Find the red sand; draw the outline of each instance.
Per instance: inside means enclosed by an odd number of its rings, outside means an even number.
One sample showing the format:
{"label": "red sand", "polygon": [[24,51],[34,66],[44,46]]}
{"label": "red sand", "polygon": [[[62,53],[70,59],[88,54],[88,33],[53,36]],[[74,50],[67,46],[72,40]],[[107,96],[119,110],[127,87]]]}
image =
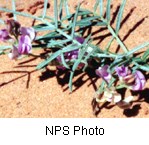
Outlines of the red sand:
{"label": "red sand", "polygon": [[[47,71],[45,79],[42,75],[41,71],[35,71],[35,66],[43,60],[38,59],[28,62],[22,63],[33,58],[31,57],[27,58],[17,61],[12,61],[6,56],[1,55],[0,58],[0,67],[1,65],[0,74],[0,117],[44,117],[48,118],[65,117],[81,118],[86,117],[90,118],[94,117],[91,104],[95,90],[94,89],[94,85],[98,86],[100,83],[100,79],[93,85],[93,80],[84,73],[74,78],[74,81],[78,80],[76,84],[82,82],[77,90],[70,94],[68,89],[68,85],[66,84],[63,86],[59,84],[56,77],[53,72]],[[128,48],[132,48],[136,46],[149,40],[149,16],[148,18],[149,10],[149,3],[145,0],[137,0],[133,1],[129,1],[127,2],[123,18],[124,23],[120,31],[120,36]],[[146,90],[145,99],[140,100],[135,102],[130,110],[123,110],[117,107],[118,106],[112,107],[103,108],[97,117],[102,118],[112,117],[116,118],[133,117],[149,117],[149,105],[148,107],[149,98],[147,98],[149,93]],[[16,0],[17,4],[17,10],[32,13],[36,15],[40,15],[42,11],[43,1],[33,0],[31,2],[27,2],[22,0]],[[25,26],[30,26],[33,20],[20,17],[18,17],[21,24]],[[91,0],[89,1],[84,1],[83,7],[93,9],[93,1]],[[120,0],[113,0],[112,15],[116,10],[120,3]],[[11,4],[6,0],[0,3],[0,6],[6,6],[7,8],[11,8]],[[69,4],[72,10],[79,0],[70,0]],[[0,16],[5,19],[11,16],[10,14],[2,13],[0,11]],[[100,44],[101,47],[106,45],[109,38],[107,37]],[[53,8],[51,5],[47,12],[52,15],[53,13]],[[98,32],[94,37],[100,36],[108,32]],[[149,82],[146,83],[146,89],[149,86]],[[62,82],[67,82],[67,79],[63,79]],[[35,51],[36,55],[41,51]],[[43,81],[39,81],[41,77]],[[128,96],[129,92],[125,94]],[[99,37],[98,43],[101,37]],[[113,47],[116,48],[116,45]]]}

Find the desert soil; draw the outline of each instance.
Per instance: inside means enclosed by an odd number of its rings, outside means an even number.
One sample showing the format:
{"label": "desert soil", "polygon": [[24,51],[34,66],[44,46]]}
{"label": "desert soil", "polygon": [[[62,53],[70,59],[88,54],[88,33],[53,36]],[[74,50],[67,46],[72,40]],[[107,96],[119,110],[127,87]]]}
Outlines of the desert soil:
{"label": "desert soil", "polygon": [[[93,113],[91,102],[92,102],[93,96],[96,89],[100,83],[100,79],[96,78],[93,71],[91,75],[89,75],[82,73],[74,78],[74,92],[70,93],[67,85],[68,79],[68,75],[67,73],[60,75],[55,72],[53,68],[48,68],[45,72],[38,71],[37,72],[35,68],[38,63],[42,61],[40,58],[29,57],[21,60],[15,61],[10,60],[7,55],[1,55],[0,58],[0,117],[6,118],[7,117],[15,117],[28,118],[32,117],[55,118],[94,118],[96,117]],[[149,40],[149,4],[147,0],[128,0],[125,9],[123,17],[123,21],[122,26],[120,32],[120,37],[124,42],[126,46],[130,49]],[[141,95],[141,99],[135,102],[131,108],[127,110],[123,110],[115,106],[106,106],[102,108],[100,112],[97,116],[99,118],[119,118],[136,117],[145,118],[149,117],[149,92],[148,90],[149,82],[147,82],[145,91]],[[21,0],[16,0],[16,10],[25,12],[39,16],[42,12],[43,4],[43,0],[33,0],[29,1]],[[99,42],[99,45],[104,47],[109,39],[108,33],[103,31],[97,30],[93,30],[94,37],[97,43]],[[116,11],[120,4],[121,0],[112,0],[111,16],[113,20],[113,27],[115,24],[115,19]],[[24,26],[32,26],[33,20],[18,16],[18,21]],[[93,4],[95,0],[85,0],[81,7],[93,9]],[[5,7],[11,9],[11,0],[1,0],[0,7]],[[0,17],[5,20],[9,18],[12,18],[12,14],[8,13],[0,12]],[[75,6],[79,3],[79,0],[69,0],[69,5],[73,11]],[[53,14],[53,0],[52,2],[49,0],[49,7],[47,13],[52,16]],[[38,54],[43,51],[37,50],[33,53]],[[114,50],[117,46],[115,43],[113,47]],[[128,91],[125,96],[131,95]],[[4,28],[4,25],[1,25],[0,28]],[[136,97],[139,95],[135,93]]]}

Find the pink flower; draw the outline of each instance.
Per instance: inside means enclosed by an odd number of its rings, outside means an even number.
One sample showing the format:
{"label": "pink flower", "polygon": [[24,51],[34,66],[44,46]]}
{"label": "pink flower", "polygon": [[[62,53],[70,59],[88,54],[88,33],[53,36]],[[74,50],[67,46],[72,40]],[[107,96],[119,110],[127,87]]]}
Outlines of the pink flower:
{"label": "pink flower", "polygon": [[108,71],[109,66],[108,65],[104,65],[106,66],[100,67],[97,69],[96,70],[96,74],[103,79],[108,83],[112,77],[112,76]]}
{"label": "pink flower", "polygon": [[131,73],[131,71],[127,68],[129,67],[126,67],[123,65],[119,67],[116,67],[116,72],[119,77],[124,77]]}
{"label": "pink flower", "polygon": [[146,80],[143,74],[141,74],[143,73],[137,70],[134,75],[135,79],[135,83],[131,86],[131,89],[134,91],[138,91],[143,90],[144,86],[145,86]]}
{"label": "pink flower", "polygon": [[14,47],[13,45],[12,52],[8,54],[8,57],[11,59],[17,59],[20,55],[18,51],[18,49],[15,45]]}
{"label": "pink flower", "polygon": [[2,41],[6,41],[11,39],[10,35],[9,37],[9,31],[8,33],[7,29],[3,29],[1,30],[0,31],[0,40]]}
{"label": "pink flower", "polygon": [[18,50],[19,54],[28,54],[31,50],[32,46],[30,37],[27,35],[22,35],[19,40]]}
{"label": "pink flower", "polygon": [[25,27],[21,27],[20,29],[21,35],[28,35],[30,38],[32,42],[35,38],[35,30],[31,27],[27,28]]}

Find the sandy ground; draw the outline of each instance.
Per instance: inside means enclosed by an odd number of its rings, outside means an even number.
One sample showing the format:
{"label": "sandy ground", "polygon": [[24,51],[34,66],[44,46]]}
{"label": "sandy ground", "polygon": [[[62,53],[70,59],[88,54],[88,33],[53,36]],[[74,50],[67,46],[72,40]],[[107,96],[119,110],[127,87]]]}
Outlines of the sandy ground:
{"label": "sandy ground", "polygon": [[[41,59],[37,59],[30,57],[17,61],[12,61],[6,56],[1,55],[0,58],[0,117],[31,117],[62,118],[60,117],[69,118],[94,118],[91,104],[95,90],[100,83],[100,79],[97,79],[92,71],[90,75],[83,73],[75,77],[74,80],[75,85],[73,94],[69,92],[67,84],[68,80],[68,74],[57,75],[53,68],[50,68],[44,72],[36,71],[35,68],[38,63],[42,61]],[[147,0],[139,0],[131,1],[133,0],[128,0],[125,10],[123,18],[122,27],[120,31],[120,36],[128,48],[130,49],[136,46],[149,40],[149,4]],[[110,117],[115,118],[138,117],[149,117],[149,93],[148,88],[141,95],[142,99],[134,103],[131,109],[127,110],[123,110],[115,106],[107,106],[103,107],[97,117],[102,118],[108,118]],[[23,11],[37,15],[41,15],[43,6],[43,1],[33,0],[28,2],[23,0],[16,0],[17,6],[17,11]],[[93,37],[100,46],[105,46],[109,38],[107,32],[99,30],[93,30],[94,35]],[[114,22],[116,11],[121,1],[122,0],[113,0],[111,14],[113,21],[113,27],[115,24]],[[33,20],[20,17],[18,19],[22,25],[27,26],[31,26]],[[93,4],[95,0],[85,0],[82,6],[86,8],[93,9]],[[11,0],[0,0],[0,7],[6,7],[11,9]],[[74,7],[80,0],[69,0],[69,4],[73,12]],[[53,14],[53,0],[47,12],[52,16]],[[6,19],[12,15],[0,12],[1,18]],[[35,51],[35,54],[39,54],[40,51]],[[149,85],[149,81],[146,85],[146,89]],[[115,44],[113,48],[114,49],[118,46]],[[2,24],[0,27],[4,27]],[[129,95],[129,91],[126,95]]]}

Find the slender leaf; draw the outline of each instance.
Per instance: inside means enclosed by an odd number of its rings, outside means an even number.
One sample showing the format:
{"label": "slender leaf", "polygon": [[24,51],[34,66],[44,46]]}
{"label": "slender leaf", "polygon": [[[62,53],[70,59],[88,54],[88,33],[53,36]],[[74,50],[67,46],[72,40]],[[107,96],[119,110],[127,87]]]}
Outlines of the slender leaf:
{"label": "slender leaf", "polygon": [[121,22],[124,9],[124,8],[126,4],[126,1],[128,0],[123,0],[122,5],[121,3],[120,9],[118,13],[117,21],[116,26],[116,34],[118,34],[118,30],[119,32]]}
{"label": "slender leaf", "polygon": [[99,0],[99,4],[100,12],[100,16],[103,16],[103,0]]}
{"label": "slender leaf", "polygon": [[72,90],[72,81],[74,73],[76,69],[80,63],[87,49],[88,45],[86,45],[86,44],[90,38],[92,36],[90,35],[89,35],[82,45],[82,47],[84,47],[81,51],[81,48],[78,56],[78,59],[74,62],[71,73],[70,72],[69,84],[69,88],[71,92]]}
{"label": "slender leaf", "polygon": [[145,62],[149,56],[149,47],[146,52],[145,51],[142,57],[142,58]]}
{"label": "slender leaf", "polygon": [[52,54],[49,58],[42,62],[38,65],[37,65],[36,69],[40,69],[44,67],[50,63],[50,62],[63,53],[75,50],[75,49],[79,49],[78,48],[77,44],[75,47],[74,44],[71,44],[65,47],[61,50],[59,50]]}
{"label": "slender leaf", "polygon": [[50,58],[49,58],[46,60],[37,65],[36,69],[40,69],[46,66],[53,60],[60,55],[61,55],[61,52],[63,51],[60,50],[56,52],[51,55]]}
{"label": "slender leaf", "polygon": [[96,12],[97,8],[99,5],[99,0],[96,0],[94,7],[94,14]]}
{"label": "slender leaf", "polygon": [[111,0],[107,0],[106,15],[107,22],[110,22],[110,18],[111,8]]}
{"label": "slender leaf", "polygon": [[133,62],[138,68],[144,70],[142,71],[146,71],[149,72],[149,65],[148,64],[144,65],[141,65],[135,62]]}
{"label": "slender leaf", "polygon": [[57,0],[54,0],[54,12],[55,24],[56,30],[58,27],[58,11]]}
{"label": "slender leaf", "polygon": [[[16,9],[15,0],[12,0],[12,10],[15,11],[16,11]],[[15,21],[16,20],[17,20],[16,14],[13,15]]]}
{"label": "slender leaf", "polygon": [[18,15],[30,18],[38,20],[42,20],[42,19],[36,16],[22,12],[15,11],[4,8],[0,7],[0,11],[2,11],[15,14]]}
{"label": "slender leaf", "polygon": [[34,28],[36,32],[43,31],[51,30],[55,30],[55,27],[54,26],[50,26],[46,24],[40,24],[33,27]]}
{"label": "slender leaf", "polygon": [[44,5],[42,18],[44,19],[46,15],[48,3],[48,0],[44,0]]}
{"label": "slender leaf", "polygon": [[4,50],[12,48],[12,46],[0,46],[0,50]]}
{"label": "slender leaf", "polygon": [[51,40],[50,43],[47,43],[47,47],[58,46],[62,46],[62,45],[67,43],[71,41],[72,40],[67,39],[65,40]]}
{"label": "slender leaf", "polygon": [[147,42],[145,43],[140,45],[132,49],[128,52],[126,56],[132,55],[133,54],[143,48],[147,46],[149,46],[149,42]]}
{"label": "slender leaf", "polygon": [[59,12],[59,17],[61,21],[63,13],[63,8],[64,0],[62,0],[60,1]]}
{"label": "slender leaf", "polygon": [[67,17],[69,15],[70,15],[69,7],[67,1],[68,0],[64,0],[64,4]]}
{"label": "slender leaf", "polygon": [[63,63],[64,67],[66,67],[67,69],[71,69],[70,68],[66,62],[64,56],[63,52],[61,55],[62,65]]}
{"label": "slender leaf", "polygon": [[77,7],[74,17],[72,29],[71,33],[71,37],[74,38],[74,34],[76,25],[77,17],[78,17],[78,13],[80,6],[80,2],[79,5]]}
{"label": "slender leaf", "polygon": [[91,21],[96,20],[100,18],[100,16],[94,16],[92,17],[88,17],[83,19],[79,21],[76,22],[78,23],[87,23]]}
{"label": "slender leaf", "polygon": [[70,73],[69,82],[68,87],[69,85],[69,89],[72,93],[72,80],[74,75],[74,71],[71,71]]}

